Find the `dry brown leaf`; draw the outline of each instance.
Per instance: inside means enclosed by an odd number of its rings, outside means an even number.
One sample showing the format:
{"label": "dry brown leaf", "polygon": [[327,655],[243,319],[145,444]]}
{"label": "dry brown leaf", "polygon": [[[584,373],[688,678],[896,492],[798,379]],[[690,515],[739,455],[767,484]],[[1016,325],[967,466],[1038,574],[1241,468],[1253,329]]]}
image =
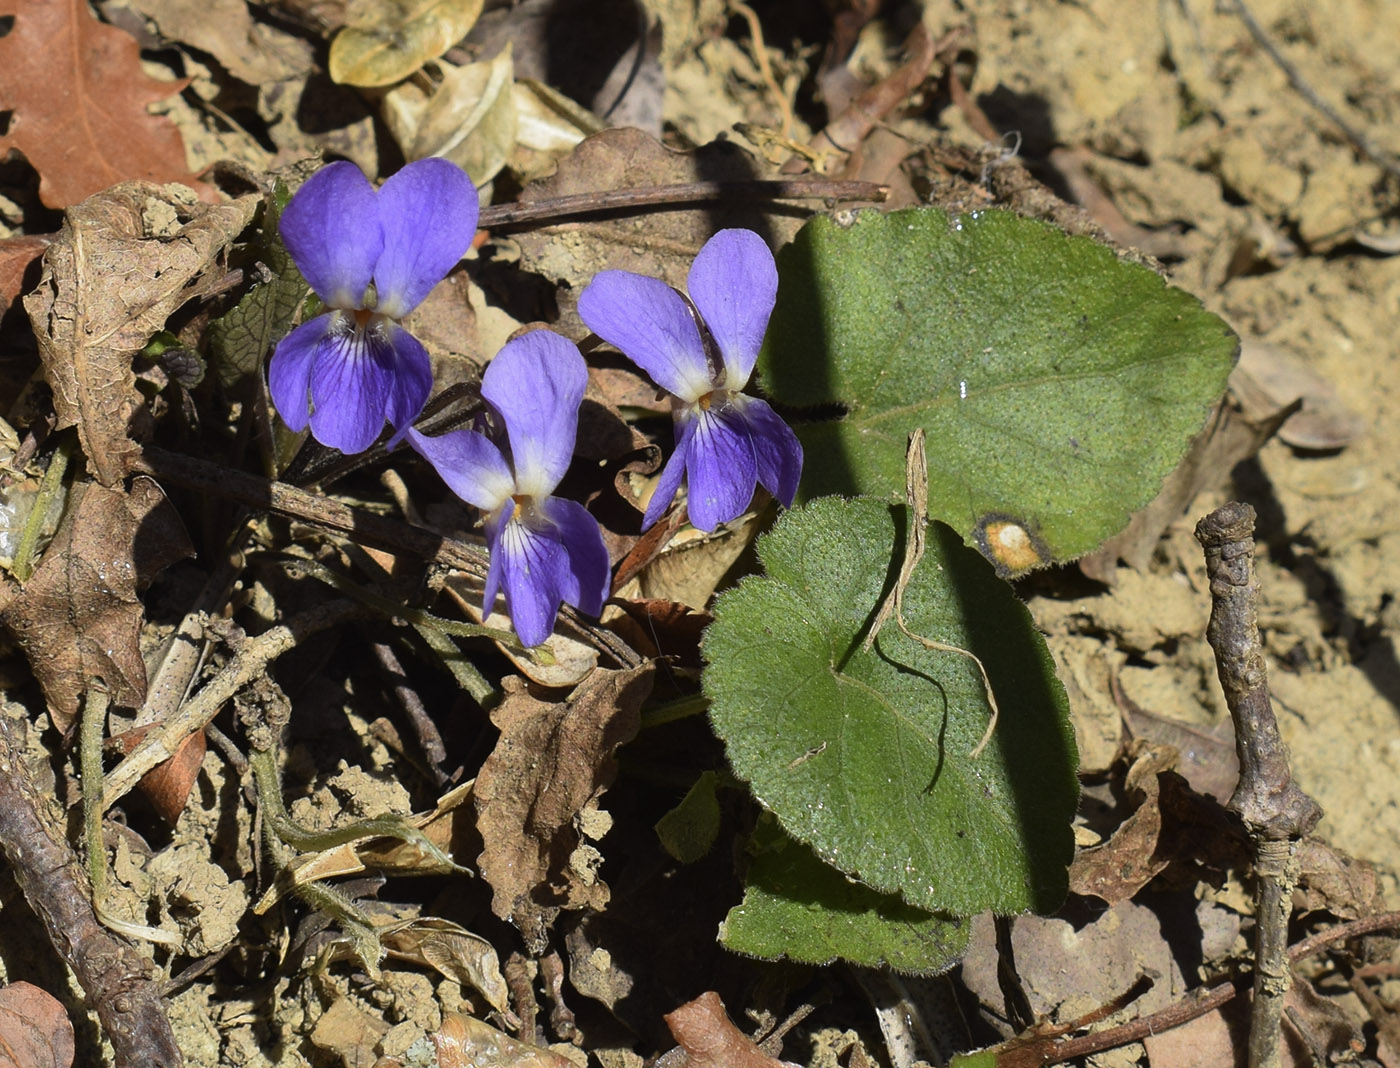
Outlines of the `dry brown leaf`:
{"label": "dry brown leaf", "polygon": [[91,484],[75,489],[65,517],[32,577],[21,590],[11,581],[0,588],[0,616],[25,651],[44,692],[56,726],[66,731],[78,712],[80,698],[95,677],[103,680],[116,706],[139,707],[146,694],[146,674],[138,643],[144,610],[137,596],[162,568],[193,553],[180,518],[153,480],[137,477],[129,494]]}
{"label": "dry brown leaf", "polygon": [[720,584],[761,531],[771,522],[771,509],[769,515],[747,513],[711,534],[691,528],[681,532],[639,572],[636,594],[618,590],[618,595],[637,596],[646,599],[674,601],[700,611],[706,609]]}
{"label": "dry brown leaf", "polygon": [[[1122,901],[1085,924],[1054,917],[1018,916],[1013,920],[1012,935],[1016,973],[1034,1015],[1060,1024],[1120,998],[1146,974],[1154,979],[1151,988],[1132,1001],[1134,1015],[1145,1015],[1166,1007],[1186,993],[1187,984],[1179,964],[1163,934],[1163,922],[1155,911],[1131,901]],[[990,1013],[984,1011],[981,1018],[1003,1033],[1008,1018],[1005,991],[997,975],[1000,962],[992,915],[985,913],[971,920],[971,945],[963,962],[961,979]]]}
{"label": "dry brown leaf", "polygon": [[48,207],[63,208],[116,183],[136,179],[158,182],[183,182],[213,197],[213,191],[189,173],[182,137],[170,118],[149,114],[146,106],[178,93],[186,83],[156,81],[142,71],[138,43],[127,33],[98,21],[83,0],[49,0],[18,5],[10,32],[0,40],[0,99],[13,111],[8,134],[0,137],[0,157],[13,148],[21,150],[40,175],[40,198]]}
{"label": "dry brown leaf", "polygon": [[[20,296],[26,287],[24,280],[32,267],[52,242],[54,234],[38,235],[19,235],[0,240],[0,314],[4,313]],[[37,269],[33,274],[37,279]]]}
{"label": "dry brown leaf", "polygon": [[781,1061],[765,1053],[732,1023],[718,994],[710,990],[663,1017],[685,1056],[667,1061],[668,1068],[798,1068],[790,1062]]}
{"label": "dry brown leaf", "polygon": [[416,918],[386,929],[378,929],[381,944],[387,952],[400,959],[434,968],[444,976],[481,993],[495,1010],[509,1014],[509,993],[496,951],[489,941],[452,922],[437,918]]}
{"label": "dry brown leaf", "polygon": [[59,428],[77,425],[82,447],[99,482],[110,488],[128,476],[139,449],[128,434],[140,406],[131,359],[182,305],[211,291],[222,279],[219,256],[252,218],[261,198],[255,194],[221,206],[199,205],[178,187],[131,182],[100,193],[67,210],[63,229],[45,254],[39,287],[23,299],[36,335],[46,378],[53,390]]}
{"label": "dry brown leaf", "polygon": [[460,1014],[450,1013],[445,1016],[440,1029],[433,1037],[439,1068],[577,1068],[574,1062],[551,1051],[514,1039],[479,1020]]}
{"label": "dry brown leaf", "polygon": [[496,746],[483,765],[476,782],[475,799],[484,848],[477,867],[493,889],[493,912],[516,923],[531,946],[542,946],[547,927],[560,908],[604,903],[606,891],[600,884],[589,885],[569,863],[582,842],[576,822],[585,808],[605,790],[616,774],[614,751],[638,733],[641,702],[650,694],[654,668],[649,664],[626,671],[595,670],[564,702],[552,703],[534,699],[519,679],[507,680],[505,700],[492,712],[492,721],[502,732]]}
{"label": "dry brown leaf", "polygon": [[311,67],[312,47],[307,41],[276,30],[265,22],[254,20],[246,0],[134,0],[132,6],[156,23],[165,38],[185,43],[210,54],[234,77],[252,86],[306,75]]}
{"label": "dry brown leaf", "polygon": [[1277,432],[1281,440],[1296,448],[1312,450],[1331,450],[1344,448],[1365,430],[1365,422],[1340,399],[1333,385],[1316,371],[1310,363],[1289,350],[1246,337],[1241,346],[1239,361],[1230,378],[1230,390],[1241,399],[1247,411],[1288,408],[1295,400],[1301,401],[1301,407],[1286,419]]}
{"label": "dry brown leaf", "polygon": [[0,989],[0,1068],[71,1068],[75,1054],[75,1040],[73,1027],[62,1004],[45,991],[29,983],[20,981]]}
{"label": "dry brown leaf", "polygon": [[1379,874],[1375,866],[1368,861],[1352,857],[1317,838],[1311,836],[1301,843],[1298,851],[1299,879],[1297,893],[1300,899],[1295,906],[1299,912],[1326,911],[1343,920],[1350,920],[1385,911],[1386,905]]}
{"label": "dry brown leaf", "polygon": [[335,82],[362,87],[388,86],[407,78],[427,62],[440,56],[467,34],[481,13],[484,0],[376,0],[354,5],[351,21],[333,40],[328,59],[328,71]]}
{"label": "dry brown leaf", "polygon": [[671,662],[697,670],[701,668],[699,645],[704,630],[714,618],[708,613],[696,610],[687,605],[668,600],[646,599],[622,599],[617,604],[626,615],[611,622],[609,626],[633,647],[649,658],[663,657]]}
{"label": "dry brown leaf", "polygon": [[491,181],[504,165],[516,143],[517,112],[512,91],[514,79],[511,52],[509,46],[493,58],[461,66],[439,64],[443,76],[430,96],[415,82],[406,82],[387,93],[383,102],[384,118],[409,159],[444,157],[461,166],[479,187]]}
{"label": "dry brown leaf", "polygon": [[1159,804],[1158,774],[1173,769],[1177,760],[1176,749],[1139,743],[1136,758],[1126,774],[1124,792],[1136,801],[1137,808],[1114,832],[1107,842],[1077,852],[1069,872],[1070,888],[1076,894],[1098,896],[1111,905],[1130,898],[1168,865],[1173,857],[1160,853],[1159,842],[1162,831],[1162,814]]}
{"label": "dry brown leaf", "polygon": [[[184,810],[195,781],[199,774],[207,747],[204,732],[198,731],[186,737],[172,757],[149,772],[140,781],[140,788],[160,816],[173,827]],[[157,724],[149,724],[115,736],[110,740],[120,746],[123,754],[129,754]]]}

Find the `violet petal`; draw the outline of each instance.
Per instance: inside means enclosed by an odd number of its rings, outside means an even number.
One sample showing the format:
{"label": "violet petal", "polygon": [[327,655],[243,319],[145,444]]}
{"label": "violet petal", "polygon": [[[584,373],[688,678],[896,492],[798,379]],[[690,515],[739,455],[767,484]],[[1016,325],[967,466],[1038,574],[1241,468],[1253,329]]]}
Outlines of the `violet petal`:
{"label": "violet petal", "polygon": [[510,444],[517,492],[541,499],[549,496],[567,471],[575,444],[579,406],[587,384],[587,368],[575,344],[549,330],[536,330],[508,342],[488,365],[482,381],[481,393],[503,417]]}
{"label": "violet petal", "polygon": [[691,404],[715,387],[700,334],[693,315],[682,297],[662,281],[626,271],[610,270],[598,273],[579,296],[578,313],[590,330],[625,354],[664,389]]}
{"label": "violet petal", "polygon": [[740,516],[751,501],[757,480],[757,468],[749,431],[740,406],[731,403],[698,413],[696,429],[687,453],[688,509],[691,522],[696,528],[707,532]]}
{"label": "violet petal", "polygon": [[501,579],[506,595],[507,605],[515,631],[525,646],[537,646],[549,637],[566,590],[577,586],[562,533],[550,523],[528,522],[516,517],[505,524],[493,552],[501,558]]}
{"label": "violet petal", "polygon": [[341,161],[327,165],[306,181],[292,198],[280,216],[279,228],[284,244],[305,279],[325,304],[333,308],[353,309],[361,307],[384,244],[375,190],[362,172],[352,163]]}
{"label": "violet petal", "polygon": [[404,434],[410,445],[432,465],[442,479],[456,495],[483,511],[494,511],[510,499],[515,490],[515,483],[509,466],[497,446],[482,434],[466,429],[457,429],[438,436],[424,435],[410,427]]}
{"label": "violet petal", "polygon": [[310,375],[312,406],[310,424],[313,435],[317,440],[348,455],[363,451],[373,443],[383,428],[395,380],[395,354],[387,338],[380,331],[338,327],[328,331],[317,351]]}
{"label": "violet petal", "polygon": [[643,529],[649,528],[662,518],[678,490],[686,471],[687,460],[698,421],[694,412],[686,411],[677,416],[676,427],[678,433],[673,451],[663,468],[645,512],[642,524]]}
{"label": "violet petal", "polygon": [[393,374],[385,416],[397,432],[389,444],[393,448],[402,437],[403,432],[420,414],[432,388],[432,369],[430,355],[415,336],[392,321],[381,319],[378,324],[393,353]]}
{"label": "violet petal", "polygon": [[597,520],[578,502],[566,498],[548,497],[536,505],[542,516],[555,526],[568,558],[568,580],[558,587],[563,599],[587,615],[598,616],[610,591],[611,579],[611,565]]}
{"label": "violet petal", "polygon": [[795,433],[772,409],[764,400],[751,397],[742,397],[741,410],[749,432],[756,462],[758,482],[786,507],[791,507],[799,483],[803,460],[803,449]]}
{"label": "violet petal", "polygon": [[503,570],[504,552],[499,548],[503,532],[513,520],[514,505],[500,509],[485,518],[484,526],[489,555],[488,572],[484,586],[482,615],[484,619],[493,613],[496,599],[501,586]]}
{"label": "violet petal", "polygon": [[753,230],[727,229],[718,232],[704,245],[694,260],[687,281],[688,292],[720,350],[727,374],[724,385],[731,390],[742,389],[752,373],[776,299],[778,278],[774,257],[765,242]]}
{"label": "violet petal", "polygon": [[298,433],[307,427],[310,415],[310,378],[317,351],[332,325],[332,312],[315,317],[299,326],[278,342],[268,368],[268,385],[274,408],[287,426]]}
{"label": "violet petal", "polygon": [[413,310],[466,253],[474,237],[479,211],[478,193],[466,173],[457,165],[445,159],[429,158],[408,164],[385,182],[378,193],[378,216],[383,232],[383,248],[373,269],[378,299],[375,311],[399,320]]}

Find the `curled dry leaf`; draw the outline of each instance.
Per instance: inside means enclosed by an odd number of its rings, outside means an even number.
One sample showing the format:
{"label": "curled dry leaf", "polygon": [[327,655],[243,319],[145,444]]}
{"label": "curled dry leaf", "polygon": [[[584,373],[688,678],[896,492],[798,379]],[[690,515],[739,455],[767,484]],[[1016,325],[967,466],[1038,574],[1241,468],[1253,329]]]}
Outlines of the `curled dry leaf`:
{"label": "curled dry leaf", "polygon": [[66,0],[8,5],[14,25],[0,40],[0,98],[13,113],[7,134],[0,136],[0,158],[19,148],[40,175],[40,198],[47,207],[63,208],[118,182],[133,179],[182,182],[213,194],[189,172],[182,137],[169,117],[149,114],[147,106],[182,90],[186,81],[159,82],[143,73],[138,42],[126,32],[96,20],[87,4]]}
{"label": "curled dry leaf", "polygon": [[336,82],[361,87],[388,86],[408,77],[430,60],[438,58],[463,37],[476,22],[484,5],[483,0],[393,0],[393,2],[363,4],[359,10],[361,15],[337,35],[330,48],[328,67],[331,78]]}
{"label": "curled dry leaf", "polygon": [[709,991],[664,1016],[683,1056],[675,1057],[675,1050],[661,1058],[668,1068],[799,1068],[791,1062],[779,1060],[766,1054],[729,1019],[722,1001],[717,993]]}
{"label": "curled dry leaf", "polygon": [[62,1004],[39,987],[20,981],[0,989],[0,1064],[17,1068],[71,1068],[75,1053],[75,1040],[73,1027]]}
{"label": "curled dry leaf", "polygon": [[[0,314],[6,312],[26,288],[25,277],[53,240],[53,234],[19,235],[0,240]],[[34,276],[38,273],[35,267]]]}
{"label": "curled dry leaf", "polygon": [[156,23],[164,37],[189,44],[211,55],[237,79],[254,86],[306,75],[311,65],[312,49],[308,41],[280,31],[263,21],[255,20],[245,0],[136,0],[133,6]]}
{"label": "curled dry leaf", "polygon": [[111,488],[129,474],[139,448],[130,438],[131,424],[140,406],[131,359],[184,303],[208,294],[222,279],[219,257],[250,220],[261,198],[254,194],[220,206],[200,205],[182,188],[131,181],[91,197],[66,211],[63,229],[45,253],[39,286],[23,300],[36,334],[46,379],[52,387],[60,428],[77,425],[82,447],[100,483]]}
{"label": "curled dry leaf", "polygon": [[506,698],[491,714],[502,735],[478,775],[475,792],[479,828],[484,844],[477,866],[494,891],[492,909],[499,917],[512,919],[533,947],[543,946],[547,927],[560,908],[605,904],[607,890],[594,880],[591,886],[569,862],[582,843],[577,821],[587,805],[603,792],[616,775],[615,749],[637,735],[641,704],[652,688],[653,665],[623,671],[595,670],[564,702],[552,703],[533,698],[519,679],[506,680]]}
{"label": "curled dry leaf", "polygon": [[516,142],[517,112],[512,92],[513,66],[509,46],[492,59],[461,66],[442,65],[443,77],[430,97],[414,82],[406,82],[387,93],[383,101],[384,118],[410,160],[433,156],[447,158],[462,167],[479,187],[490,181],[504,165]]}
{"label": "curled dry leaf", "polygon": [[[200,771],[207,747],[204,732],[198,731],[184,738],[172,757],[149,772],[140,780],[140,788],[160,816],[172,826],[177,822],[188,801],[189,795]],[[129,754],[150,731],[154,725],[145,725],[112,738],[121,747],[123,754]]]}
{"label": "curled dry leaf", "polygon": [[450,921],[436,918],[417,918],[379,931],[381,945],[393,956],[435,969],[444,976],[479,992],[495,1010],[504,1014],[509,1014],[509,993],[496,951],[489,941]]}
{"label": "curled dry leaf", "polygon": [[138,643],[144,611],[137,595],[164,566],[193,553],[180,518],[154,481],[138,476],[129,494],[92,484],[75,489],[69,509],[34,574],[22,589],[10,581],[0,588],[0,616],[24,650],[41,685],[56,726],[65,731],[77,715],[80,697],[95,677],[104,681],[116,706],[138,707],[145,698],[146,674]]}
{"label": "curled dry leaf", "polygon": [[1078,852],[1070,868],[1070,889],[1077,894],[1098,896],[1111,905],[1131,898],[1174,859],[1159,848],[1163,822],[1159,799],[1158,775],[1174,768],[1179,756],[1171,746],[1138,743],[1138,752],[1126,775],[1124,793],[1137,801],[1137,808],[1114,832],[1109,841]]}
{"label": "curled dry leaf", "polygon": [[1230,388],[1248,410],[1284,409],[1300,399],[1302,405],[1288,417],[1277,432],[1281,440],[1296,448],[1311,450],[1331,450],[1344,448],[1365,430],[1365,422],[1340,399],[1334,386],[1317,372],[1307,361],[1285,349],[1247,337],[1242,343],[1239,362],[1230,379]]}
{"label": "curled dry leaf", "polygon": [[433,1037],[439,1068],[576,1068],[574,1062],[551,1051],[514,1039],[479,1020],[459,1014],[447,1014],[439,1031]]}

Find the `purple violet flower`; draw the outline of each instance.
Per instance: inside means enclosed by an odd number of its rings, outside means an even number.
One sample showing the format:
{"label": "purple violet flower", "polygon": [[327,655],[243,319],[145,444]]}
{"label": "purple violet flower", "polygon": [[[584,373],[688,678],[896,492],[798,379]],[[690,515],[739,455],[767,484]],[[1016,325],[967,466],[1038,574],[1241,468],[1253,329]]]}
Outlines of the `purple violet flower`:
{"label": "purple violet flower", "polygon": [[479,210],[477,191],[460,166],[434,157],[408,164],[376,190],[356,165],[346,162],[330,163],[305,182],[282,212],[279,229],[288,251],[308,283],[329,310],[296,328],[278,343],[269,368],[269,387],[275,408],[290,428],[298,432],[309,425],[317,441],[348,454],[364,451],[376,440],[386,419],[400,432],[419,414],[432,387],[430,358],[419,341],[398,325],[465,254],[474,236]]}
{"label": "purple violet flower", "polygon": [[693,526],[707,532],[742,515],[760,483],[787,507],[793,502],[802,466],[802,448],[795,435],[765,401],[741,393],[751,376],[776,298],[778,274],[772,254],[758,234],[741,228],[717,232],[699,251],[687,278],[689,301],[660,280],[621,270],[600,271],[579,296],[578,311],[588,328],[624,353],[673,397],[677,444],[661,475],[642,522],[648,528],[662,516],[685,476],[689,486],[688,509]]}
{"label": "purple violet flower", "polygon": [[569,466],[575,443],[579,407],[588,381],[585,362],[573,343],[548,330],[537,330],[508,342],[487,367],[480,391],[503,421],[509,450],[505,453],[484,434],[464,428],[431,438],[409,427],[406,440],[433,466],[456,495],[482,510],[490,560],[484,595],[484,614],[490,614],[498,590],[503,588],[515,631],[526,646],[538,645],[550,636],[561,602],[570,603],[588,615],[598,615],[609,592],[610,562],[597,523],[580,503],[551,495]]}

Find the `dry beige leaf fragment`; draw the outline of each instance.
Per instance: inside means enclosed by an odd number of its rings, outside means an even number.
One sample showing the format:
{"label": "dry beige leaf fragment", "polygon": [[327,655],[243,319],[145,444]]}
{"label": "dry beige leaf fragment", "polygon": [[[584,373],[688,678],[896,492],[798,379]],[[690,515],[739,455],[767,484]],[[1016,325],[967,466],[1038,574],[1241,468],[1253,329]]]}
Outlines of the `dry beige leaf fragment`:
{"label": "dry beige leaf fragment", "polygon": [[141,399],[136,389],[132,358],[183,304],[208,294],[223,281],[222,254],[251,219],[261,197],[252,195],[218,206],[200,204],[185,186],[132,182],[119,184],[66,210],[63,228],[45,253],[39,285],[23,301],[38,341],[45,377],[53,390],[59,428],[77,425],[81,445],[100,484],[115,487],[129,474],[140,447],[131,438],[132,424],[140,415]]}
{"label": "dry beige leaf fragment", "polygon": [[362,87],[388,86],[405,79],[429,61],[438,58],[467,34],[481,14],[485,0],[380,0],[360,4],[345,28],[334,39],[330,49],[328,66],[330,75],[335,82]]}
{"label": "dry beige leaf fragment", "polygon": [[445,1016],[440,1030],[432,1036],[440,1068],[575,1068],[574,1062],[549,1050],[515,1039],[483,1022],[469,1016],[453,1013]]}

